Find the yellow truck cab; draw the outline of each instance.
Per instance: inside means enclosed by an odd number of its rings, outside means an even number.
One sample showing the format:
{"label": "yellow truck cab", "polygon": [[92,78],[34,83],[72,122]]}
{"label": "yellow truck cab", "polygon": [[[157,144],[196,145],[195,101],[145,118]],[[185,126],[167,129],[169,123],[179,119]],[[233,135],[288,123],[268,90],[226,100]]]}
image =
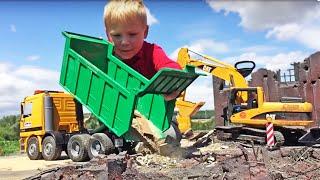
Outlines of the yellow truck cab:
{"label": "yellow truck cab", "polygon": [[86,131],[83,127],[83,119],[82,106],[70,95],[63,92],[55,91],[36,90],[34,95],[28,96],[24,98],[23,102],[21,102],[20,136],[20,148],[21,152],[27,152],[28,157],[33,160],[39,159],[42,157],[46,160],[54,160],[60,157],[61,151],[66,150],[68,140],[72,135],[81,131]]}

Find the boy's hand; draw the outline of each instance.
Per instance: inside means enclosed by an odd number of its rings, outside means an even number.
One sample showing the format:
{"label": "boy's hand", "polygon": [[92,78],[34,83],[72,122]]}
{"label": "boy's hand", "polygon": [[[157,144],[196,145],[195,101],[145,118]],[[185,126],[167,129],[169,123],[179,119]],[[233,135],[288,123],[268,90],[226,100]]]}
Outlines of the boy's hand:
{"label": "boy's hand", "polygon": [[163,94],[165,101],[169,101],[174,99],[178,97],[180,93],[177,91],[175,91],[170,94]]}

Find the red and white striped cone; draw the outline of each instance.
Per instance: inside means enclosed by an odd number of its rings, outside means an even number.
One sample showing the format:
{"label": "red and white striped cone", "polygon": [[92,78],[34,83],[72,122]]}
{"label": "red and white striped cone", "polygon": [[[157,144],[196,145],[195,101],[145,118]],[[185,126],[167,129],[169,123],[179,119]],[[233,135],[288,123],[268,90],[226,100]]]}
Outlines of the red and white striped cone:
{"label": "red and white striped cone", "polygon": [[266,124],[267,143],[267,145],[269,148],[273,148],[275,144],[274,135],[273,123],[269,122]]}

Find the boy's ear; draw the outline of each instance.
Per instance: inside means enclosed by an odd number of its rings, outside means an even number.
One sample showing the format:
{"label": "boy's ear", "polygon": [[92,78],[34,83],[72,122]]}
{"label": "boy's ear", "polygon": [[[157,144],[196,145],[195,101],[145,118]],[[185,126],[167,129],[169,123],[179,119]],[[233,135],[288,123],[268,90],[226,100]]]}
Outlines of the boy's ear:
{"label": "boy's ear", "polygon": [[149,27],[147,24],[144,34],[144,38],[147,38]]}
{"label": "boy's ear", "polygon": [[108,32],[109,31],[105,30],[108,40],[109,41],[111,42],[112,41],[111,36]]}

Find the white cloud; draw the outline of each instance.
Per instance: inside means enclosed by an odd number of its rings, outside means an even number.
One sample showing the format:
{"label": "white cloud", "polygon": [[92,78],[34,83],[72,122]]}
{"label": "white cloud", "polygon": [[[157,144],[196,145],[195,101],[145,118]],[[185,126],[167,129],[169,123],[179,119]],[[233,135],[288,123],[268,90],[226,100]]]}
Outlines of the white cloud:
{"label": "white cloud", "polygon": [[289,39],[294,38],[295,35],[301,31],[301,27],[297,24],[293,23],[295,24],[286,24],[281,26],[277,26],[275,27],[266,34],[266,37],[269,38],[273,36],[280,40],[285,40]]}
{"label": "white cloud", "polygon": [[40,59],[40,56],[38,55],[30,55],[32,56],[28,56],[27,59],[29,61],[36,61]]}
{"label": "white cloud", "polygon": [[313,49],[320,50],[320,41],[315,40],[315,37],[320,37],[320,24],[319,26],[313,25],[303,25],[305,26],[294,24],[288,24],[284,25],[275,27],[267,33],[266,37],[269,38],[274,37],[277,39],[282,40],[286,40],[293,39],[298,41],[308,47]]}
{"label": "white cloud", "polygon": [[0,92],[0,116],[12,114],[18,114],[20,109],[20,103],[26,95],[27,96],[33,94],[34,90],[38,89],[57,90],[62,90],[58,83],[59,77],[59,72],[54,71],[37,67],[29,66],[24,66],[16,67],[9,63],[4,62],[0,62],[0,77],[1,81]]}
{"label": "white cloud", "polygon": [[314,27],[310,26],[306,29],[303,28],[303,29],[300,34],[297,34],[296,39],[304,44],[309,47],[318,50],[320,50],[320,41],[318,39],[320,36],[320,26]]}
{"label": "white cloud", "polygon": [[59,72],[54,71],[37,67],[31,66],[23,66],[15,70],[14,74],[18,76],[19,77],[23,77],[37,81],[47,81],[54,78],[55,82],[58,82],[59,76]]}
{"label": "white cloud", "polygon": [[219,42],[218,42],[211,40],[205,39],[201,39],[196,41],[189,46],[189,48],[197,52],[204,53],[208,51],[215,53],[225,53],[229,51],[229,49],[226,44]]}
{"label": "white cloud", "polygon": [[152,15],[150,11],[147,7],[146,9],[147,17],[147,24],[151,26],[153,24],[160,23],[158,21],[153,14]]}
{"label": "white cloud", "polygon": [[279,69],[284,70],[288,70],[286,69],[292,68],[290,64],[294,62],[301,62],[311,54],[300,52],[302,51],[291,51],[293,52],[285,53],[281,53],[273,55],[267,56],[260,56],[258,55],[254,52],[244,53],[238,56],[225,58],[225,62],[226,61],[233,64],[238,61],[249,60],[254,61],[258,67],[256,68],[264,68],[275,71]]}
{"label": "white cloud", "polygon": [[213,1],[207,0],[207,2],[213,10],[217,12],[224,11],[226,16],[231,12],[238,14],[241,19],[240,25],[246,29],[251,30],[267,30],[266,38],[274,37],[279,40],[290,40],[292,39],[301,43],[309,47],[317,50],[320,49],[320,42],[315,42],[314,38],[319,37],[320,31],[320,4],[315,1]]}
{"label": "white cloud", "polygon": [[216,12],[224,11],[226,15],[231,12],[239,14],[241,20],[240,25],[248,29],[255,30],[271,28],[281,25],[295,22],[299,23],[311,20],[318,18],[320,14],[317,10],[319,9],[319,3],[312,1],[213,1],[207,0],[207,2]]}
{"label": "white cloud", "polygon": [[206,109],[206,110],[210,109],[214,109],[214,99],[213,92],[212,77],[210,76],[201,76],[193,82],[187,89],[185,98],[188,102],[189,101],[196,103],[201,102],[205,102],[204,106],[200,109],[202,110]]}
{"label": "white cloud", "polygon": [[16,31],[16,26],[12,24],[10,26],[10,31],[12,32],[16,32],[17,30]]}
{"label": "white cloud", "polygon": [[[212,54],[218,54],[225,53],[229,51],[229,49],[227,45],[223,43],[214,41],[212,40],[205,39],[201,39],[194,42],[189,45],[186,45],[182,46],[182,47],[186,47],[196,52],[201,53],[208,54],[209,51]],[[177,56],[181,46],[174,51],[174,52],[170,54],[170,57],[173,59],[177,59]]]}

